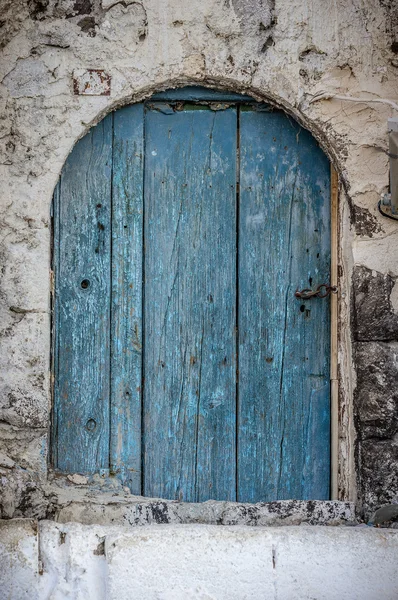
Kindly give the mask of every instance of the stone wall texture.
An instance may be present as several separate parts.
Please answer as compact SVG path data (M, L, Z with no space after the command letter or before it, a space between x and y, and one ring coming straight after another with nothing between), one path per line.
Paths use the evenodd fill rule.
M2 480L0 503L2 517L49 517L57 502L57 491L48 475L48 446L51 406L50 346L51 224L50 212L52 193L65 160L76 141L112 109L148 97L153 91L190 84L205 85L220 89L242 91L280 106L313 132L340 174L339 261L340 286L339 401L340 499L356 501L365 513L385 502L398 501L397 371L398 327L398 223L380 216L376 203L388 187L387 118L398 115L390 105L370 102L376 99L398 100L398 4L396 0L203 0L199 2L176 0L101 0L0 0L0 228L0 473ZM329 98L333 94L349 95L368 100L362 104ZM95 78L91 90L85 84Z

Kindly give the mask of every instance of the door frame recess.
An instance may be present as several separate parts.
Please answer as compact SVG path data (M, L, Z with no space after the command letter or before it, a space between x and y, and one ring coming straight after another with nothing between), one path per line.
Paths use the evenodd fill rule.
M330 407L331 429L331 467L330 494L331 500L338 500L339 447L339 421L338 400L339 392L338 369L338 294L331 294L330 315L331 337L330 376ZM331 162L331 217L330 221L331 231L331 254L330 277L330 285L338 287L338 234L339 196L339 180L337 172Z
M338 356L339 337L338 333L339 311L339 294L330 294L330 333L331 337L330 358L330 500L339 500L339 389ZM202 87L184 87L155 93L141 102L160 101L188 101L200 103L211 103L217 101L224 103L258 103L259 101L249 95ZM54 197L57 192L56 186L51 205L51 222L52 226L51 245L51 268L50 272L51 310L51 368L50 372L51 420L50 450L48 455L50 467L54 469L54 459L55 429L54 424L55 380L55 325L56 321L54 313L55 305L55 284L56 270L54 246L55 239L54 212ZM330 268L330 285L338 287L339 283L338 266L339 246L339 175L329 158L326 154L330 164L330 249L331 253ZM282 107L276 106L291 118L297 119L291 115ZM265 98L261 103L274 104ZM298 120L299 126L304 126Z

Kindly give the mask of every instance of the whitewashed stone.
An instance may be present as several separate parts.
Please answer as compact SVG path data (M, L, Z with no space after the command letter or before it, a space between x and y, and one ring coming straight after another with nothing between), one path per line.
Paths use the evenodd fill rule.
M277 527L273 528L225 527L202 525L162 525L134 529L112 526L85 526L77 524L59 524L47 521L40 524L40 549L43 571L40 581L41 597L58 599L71 598L78 600L207 600L308 600L316 598L326 600L395 600L398 587L398 530L374 529L366 527Z
M77 485L86 485L88 482L88 478L84 476L77 473L75 473L75 474L67 476L68 481Z
M0 597L9 600L41 600L39 594L39 566L38 545L37 522L29 519L14 519L10 521L0 520Z

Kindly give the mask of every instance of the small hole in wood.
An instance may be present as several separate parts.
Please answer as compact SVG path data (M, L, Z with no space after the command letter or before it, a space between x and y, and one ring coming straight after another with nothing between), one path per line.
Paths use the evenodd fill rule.
M90 285L90 281L87 279L83 279L81 283L81 288L83 289L87 289Z
M87 431L91 431L90 432L95 430L97 425L95 420L93 419L89 419L86 424L86 426L85 426Z
M305 310L305 305L304 304L300 306L300 312L302 312L302 314Z
M102 206L101 202L100 204L99 202L96 206L97 208L101 208Z

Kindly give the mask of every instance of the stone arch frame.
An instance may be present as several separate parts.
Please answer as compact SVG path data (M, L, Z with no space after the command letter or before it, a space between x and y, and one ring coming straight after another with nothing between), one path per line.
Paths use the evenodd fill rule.
M283 98L269 91L246 85L236 80L220 78L206 78L182 77L162 81L142 88L132 95L122 96L118 98L106 97L106 105L96 112L88 123L84 122L84 127L76 137L64 157L59 172L60 173L68 155L79 140L108 114L126 105L138 103L150 98L153 94L173 88L181 88L189 86L202 86L219 91L239 93L250 96L255 100L265 102L285 112L312 134L329 160L338 178L334 181L340 188L336 192L336 198L339 205L338 220L335 224L335 233L332 237L336 244L335 253L338 258L338 285L340 293L336 317L338 330L337 354L345 359L340 362L338 373L338 391L335 397L335 420L339 421L334 441L336 454L333 467L332 477L335 481L332 499L350 501L356 501L356 491L353 447L355 442L350 374L346 370L351 353L350 332L342 333L341 329L349 320L348 304L341 301L349 296L345 275L347 263L342 252L342 242L343 229L340 224L343 219L344 204L338 201L338 196L347 191L349 186L346 174L340 166L339 154L335 140L329 138L320 125L308 117L305 111L295 107ZM53 392L51 392L51 419L53 414ZM51 324L51 339L55 336ZM48 465L51 470L51 450Z

